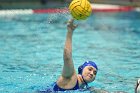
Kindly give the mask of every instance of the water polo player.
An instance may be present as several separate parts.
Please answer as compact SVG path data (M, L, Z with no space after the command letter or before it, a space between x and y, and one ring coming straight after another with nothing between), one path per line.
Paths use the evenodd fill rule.
M53 90L56 91L74 90L76 90L81 88L88 87L88 83L89 83L95 80L95 79L97 72L98 69L96 64L94 62L90 61L85 61L83 65L79 66L78 71L78 75L75 70L73 61L72 56L72 38L73 32L77 26L78 25L74 25L73 22L75 20L71 19L68 23L67 26L67 30L68 30L67 34L64 48L64 52L63 56L64 62L62 73L62 74L56 82L53 87Z

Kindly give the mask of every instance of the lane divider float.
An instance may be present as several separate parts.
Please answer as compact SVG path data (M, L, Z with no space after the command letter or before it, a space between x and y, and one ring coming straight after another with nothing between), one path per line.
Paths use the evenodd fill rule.
M0 10L0 15L10 15L23 14L27 14L42 13L60 13L65 12L63 13L68 12L68 9L66 8L48 8L46 9L16 9L4 10ZM140 7L135 7L137 8L130 6L125 6L115 5L101 4L91 4L92 8L92 11L95 12L120 12L135 11L140 12Z

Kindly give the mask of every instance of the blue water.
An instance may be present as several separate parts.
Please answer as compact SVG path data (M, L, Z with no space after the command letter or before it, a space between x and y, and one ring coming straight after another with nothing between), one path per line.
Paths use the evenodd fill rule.
M60 75L62 70L63 62L63 51L64 43L66 35L66 21L70 18L70 14L65 13L61 14L43 14L21 15L12 15L0 16L0 93L32 93L38 90L46 88L56 80ZM98 66L99 70L97 74L96 80L89 85L96 88L106 90L110 92L117 91L123 91L129 93L134 93L135 84L137 79L140 78L140 23L140 13L136 12L127 12L123 13L117 12L119 13L93 13L87 20L81 21L75 21L79 26L75 31L73 37L73 57L74 63L76 68L86 60L92 60L96 62ZM74 93L78 93L77 91ZM89 91L86 92L89 93Z

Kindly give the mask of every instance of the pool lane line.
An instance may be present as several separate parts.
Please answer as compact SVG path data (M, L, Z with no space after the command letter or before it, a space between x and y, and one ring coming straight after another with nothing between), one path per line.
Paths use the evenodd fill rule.
M35 9L34 8L33 13L60 13L65 12L63 13L68 12L68 9L66 8L51 8L53 9L49 8L51 9Z
M34 13L32 9L12 9L8 10L0 10L0 15L11 15L24 14L33 14Z
M23 14L27 14L42 13L64 13L62 12L66 13L69 12L67 8L51 8L47 9L16 9L4 10L0 10L0 15L10 15ZM140 7L125 6L115 5L101 4L91 4L92 8L92 11L95 12L125 12L132 11L136 11L140 12Z
M124 6L116 5L102 4L91 4L92 10L94 12L122 12L133 11L136 9L134 7L130 6ZM61 12L59 13L64 12L68 12L68 9L66 8L62 9L36 9L32 11L35 13L58 13Z
M134 7L130 6L124 6L116 5L102 4L91 4L93 11L94 12L122 12L133 11L136 9Z

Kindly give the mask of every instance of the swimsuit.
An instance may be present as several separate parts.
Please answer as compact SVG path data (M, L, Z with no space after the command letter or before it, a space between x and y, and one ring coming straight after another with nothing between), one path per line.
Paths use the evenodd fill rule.
M79 89L79 88L78 79L76 84L73 88L69 89L66 89L60 88L57 84L56 82L53 88L54 91L62 91L71 90L75 90Z
M64 89L59 87L56 82L52 83L54 84L50 86L53 86L44 90L39 91L36 93L53 93L57 91L62 91L71 90L75 90L79 89L79 84L77 79L77 82L75 86L73 88L69 89Z

